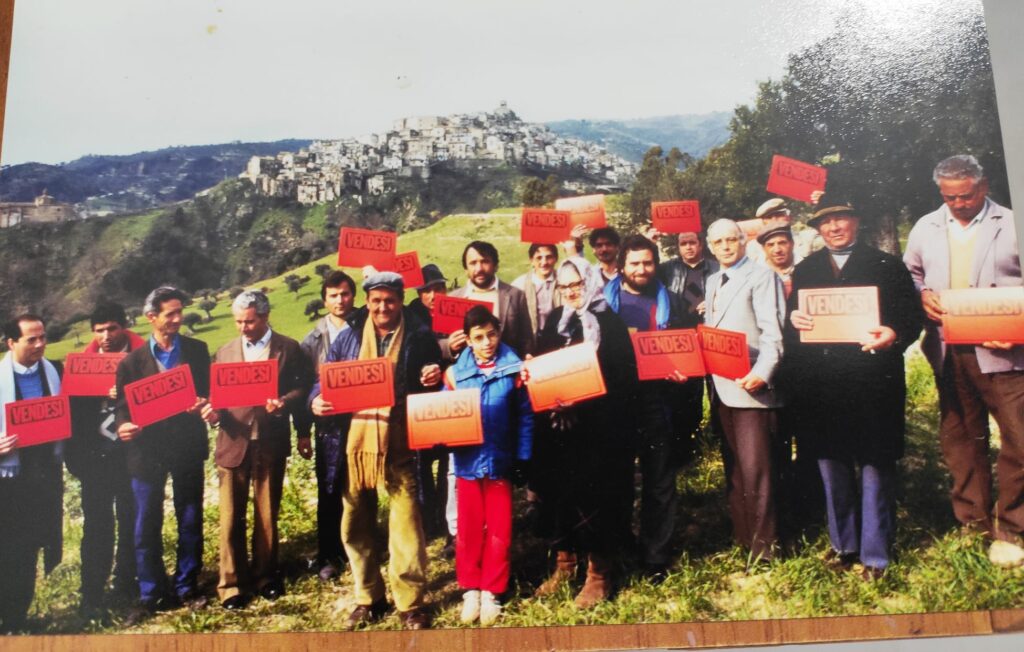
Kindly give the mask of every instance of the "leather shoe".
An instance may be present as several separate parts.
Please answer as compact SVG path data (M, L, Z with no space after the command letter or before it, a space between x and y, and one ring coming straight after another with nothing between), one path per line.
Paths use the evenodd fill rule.
M384 618L390 608L386 600L382 598L370 605L359 605L350 613L345 626L347 630L351 631L363 626L371 624Z
M860 575L862 580L869 583L882 580L886 569L869 566L865 566Z
M858 558L858 553L841 553L830 547L824 558L824 562L827 568L837 572L850 570Z
M283 596L285 592L284 588L280 581L272 581L262 587L259 592L262 598L270 601L274 601Z
M221 606L225 609L231 611L237 611L245 608L248 602L248 598L242 594L237 594L222 601Z
M653 585L656 586L661 585L668 578L669 572L668 568L666 566L658 565L645 565L642 572L643 577Z
M124 621L124 625L128 627L133 627L139 625L153 616L158 610L157 600L140 600L128 613Z
M407 611L401 612L399 615L403 628L410 630L414 630L429 629L431 625L431 619L424 609L420 608L414 608Z
M326 562L319 568L318 575L320 581L327 582L339 577L339 569L332 562Z
M199 610L204 608L208 605L209 601L208 597L200 593L197 589L193 588L188 590L183 593L179 594L178 599L182 605L186 606L191 610Z

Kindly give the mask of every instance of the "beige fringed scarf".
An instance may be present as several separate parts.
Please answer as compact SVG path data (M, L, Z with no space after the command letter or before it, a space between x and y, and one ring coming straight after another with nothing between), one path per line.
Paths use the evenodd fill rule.
M381 479L383 479L389 436L405 436L400 432L389 433L391 424L396 430L404 428L404 423L389 424L391 407L363 409L353 414L348 434L346 449L350 492L354 492L366 489L375 489ZM358 359L366 361L377 357L376 334L372 319L367 319L363 329ZM397 364L404 337L404 319L396 329L385 357L392 363L393 370Z

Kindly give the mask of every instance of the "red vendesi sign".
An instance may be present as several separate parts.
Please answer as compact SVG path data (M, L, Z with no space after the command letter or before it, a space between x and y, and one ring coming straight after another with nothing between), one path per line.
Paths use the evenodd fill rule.
M65 359L64 373L61 384L61 393L70 396L107 396L110 389L116 385L116 371L119 363L128 354L120 353L69 353Z
M394 258L394 270L402 276L405 289L412 289L424 285L424 280L417 252L413 251L397 254Z
M358 360L327 363L320 366L320 383L322 399L334 405L331 414L340 414L353 413L363 409L387 407L395 403L392 363L386 358L376 358L369 360Z
M70 409L67 395L59 395L12 402L5 404L5 430L7 435L16 435L18 438L17 447L22 448L70 438L71 432Z
M810 202L812 192L817 190L824 191L826 184L827 172L825 168L809 164L779 155L774 155L772 161L771 170L766 188L768 192L805 202Z
M370 265L379 270L393 270L397 244L397 234L393 232L362 229L347 227L342 227L339 236L338 266L359 268Z
M521 220L521 242L540 244L557 244L569 240L573 225L571 212L567 210L559 210L539 208L523 208Z
M442 333L450 333L462 330L464 316L467 311L478 304L493 312L494 308L493 304L483 301L478 301L443 295L435 296L432 316L433 320L432 327L435 332Z
M215 409L223 409L239 407L264 407L268 399L278 398L278 360L274 358L266 360L248 362L218 363L211 364L211 375L210 404Z
M124 392L132 423L144 427L188 410L195 405L197 398L191 371L189 365L182 365L166 371L125 385Z
M651 202L651 209L652 226L662 233L684 233L691 232L700 233L702 228L700 214L699 202L695 200L686 200L684 201L662 202Z
M697 330L700 339L702 352L707 373L733 379L738 379L747 375L751 368L745 333L698 325Z

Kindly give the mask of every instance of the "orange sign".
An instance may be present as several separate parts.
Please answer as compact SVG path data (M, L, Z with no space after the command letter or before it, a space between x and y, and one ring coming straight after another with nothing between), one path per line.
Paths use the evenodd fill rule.
M484 306L493 313L495 307L489 302L472 300L446 295L435 295L432 317L432 327L435 332L442 333L450 333L463 330L464 316L467 311L477 305Z
M339 236L338 265L344 267L352 267L359 268L370 265L379 270L388 270L393 269L398 235L394 232L370 230L347 227L341 227Z
M523 208L521 220L521 242L540 244L557 244L569 240L573 225L572 214L569 210L558 210L539 208Z
M363 409L393 406L395 402L392 362L385 358L327 363L321 365L319 373L321 393L324 400L334 405L331 414L353 413Z
M278 398L278 360L273 358L267 360L231 363L215 363L211 365L211 379L210 400L211 406L215 409L256 406L265 406L268 399Z
M638 376L639 380L660 380L672 375L676 370L686 377L697 377L706 375L696 330L692 329L674 329L670 330L637 332L630 334L637 362Z
M940 301L947 314L942 315L943 337L946 343L976 344L989 341L1001 341L1015 343L1024 343L1024 286L960 289L941 291Z
M698 324L697 330L701 344L702 353L707 373L731 379L738 379L747 375L751 368L745 333L714 328Z
M422 271L419 261L417 252L413 251L395 255L393 264L394 270L402 276L405 289L413 289L422 286L424 282Z
M124 353L69 353L65 361L64 374L61 384L61 393L70 396L107 396L108 392L116 383L116 372L118 364L128 354Z
M772 160L771 169L766 190L771 193L788 197L805 202L810 202L812 192L816 190L825 190L828 171L824 168L775 154Z
M407 397L407 425L410 449L425 449L436 445L457 446L475 445L483 443L483 433L481 411L481 397L479 388L448 391L411 394Z
M577 402L606 394L606 389L594 347L587 343L574 345L524 361L523 365L528 372L529 380L527 387L531 403L535 411L542 411L557 407L559 403Z
M68 396L63 395L44 397L11 402L5 405L5 429L7 435L16 435L18 439L17 446L20 448L42 444L69 438L71 433L70 410Z
M691 232L700 233L702 228L700 215L699 202L695 200L685 200L687 201L657 202L651 202L651 212L652 226L662 233L684 233Z
M880 326L878 288L873 286L802 289L798 291L798 309L814 318L813 329L800 331L800 341L807 343L858 343L872 339L868 331Z
M144 427L188 410L195 405L197 397L189 364L184 364L167 371L125 385L124 392L132 423Z
M601 194L556 199L555 208L559 210L567 210L571 212L573 225L583 224L592 229L604 227L607 225L605 209L605 196Z

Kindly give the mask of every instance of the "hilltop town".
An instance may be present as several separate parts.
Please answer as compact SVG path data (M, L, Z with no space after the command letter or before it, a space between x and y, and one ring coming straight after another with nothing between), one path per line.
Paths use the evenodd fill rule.
M554 171L569 168L586 177L597 187L620 188L629 185L637 170L637 165L608 152L603 146L581 140L559 136L544 125L523 122L503 101L495 111L445 116L412 117L396 120L390 131L353 138L315 141L297 152L283 152L275 156L253 156L240 177L251 181L262 195L293 198L304 206L331 201L347 193L358 196L386 194L393 179L400 177L429 178L432 165L445 164L458 168L473 168L506 164Z

